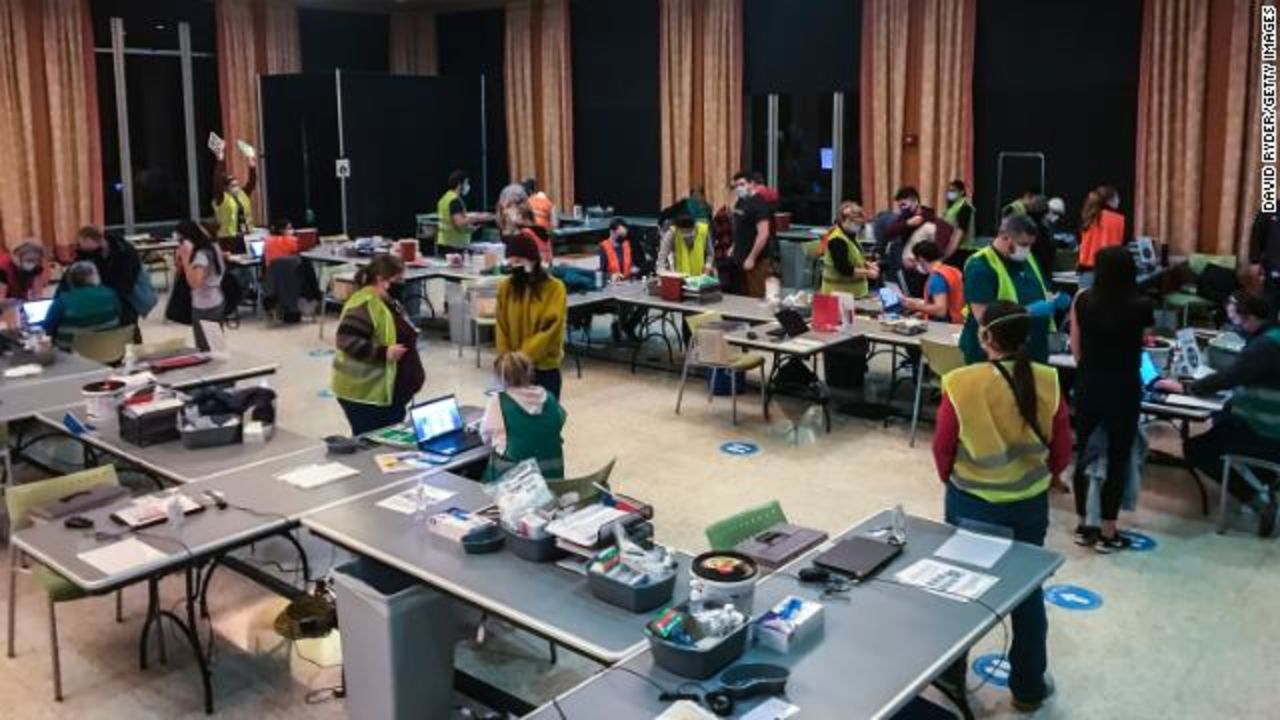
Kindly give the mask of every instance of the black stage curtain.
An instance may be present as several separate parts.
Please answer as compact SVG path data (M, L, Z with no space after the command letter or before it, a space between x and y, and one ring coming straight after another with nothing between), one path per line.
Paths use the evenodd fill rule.
M335 160L338 156L337 111L335 79L332 73L264 76L262 80L262 109L267 189L272 219L287 218L297 227L315 226L323 234L341 233L342 225L339 184L335 174Z
M371 13L299 9L298 14L300 46L303 72L331 72L336 69L348 71L385 73L389 71L389 16L383 13Z
M472 193L468 200L468 206L478 210L483 204L491 208L496 202L498 193L508 182L504 84L504 11L498 9L437 15L437 37L439 68L442 76L469 80L478 87L482 74L485 80L485 113L487 148L487 186L483 188L478 171L472 177Z
M849 102L854 102L852 117L857 118L856 98L859 85L862 12L860 0L792 0L784 3L773 0L746 0L744 8L744 51L745 57L744 88L747 95L780 94L809 94L846 92L846 123L850 117Z

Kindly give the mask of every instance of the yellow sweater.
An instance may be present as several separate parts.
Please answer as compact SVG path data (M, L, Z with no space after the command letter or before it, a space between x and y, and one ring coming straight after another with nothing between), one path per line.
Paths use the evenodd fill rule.
M496 346L498 353L520 351L527 355L538 370L551 370L559 368L563 359L567 308L565 285L558 279L548 276L536 292L530 287L524 295L517 293L510 278L503 280L498 289Z

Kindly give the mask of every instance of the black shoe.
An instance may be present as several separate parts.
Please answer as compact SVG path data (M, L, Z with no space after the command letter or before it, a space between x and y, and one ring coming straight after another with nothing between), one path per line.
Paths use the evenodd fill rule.
M1084 547L1092 546L1097 540L1100 533L1100 529L1096 527L1083 525L1077 525L1073 534L1075 544Z
M1038 700L1032 701L1022 700L1016 697L1012 697L1012 705L1015 710L1021 713L1033 713L1040 709L1055 693L1056 689L1052 677L1046 673L1044 679L1044 692Z
M1110 554L1114 552L1125 550L1131 548L1131 541L1126 537L1117 532L1114 536L1109 538L1099 533L1093 546L1094 550L1100 554Z
M1260 509L1258 535L1263 538L1269 538L1273 536L1276 525L1278 508L1276 495L1271 493Z

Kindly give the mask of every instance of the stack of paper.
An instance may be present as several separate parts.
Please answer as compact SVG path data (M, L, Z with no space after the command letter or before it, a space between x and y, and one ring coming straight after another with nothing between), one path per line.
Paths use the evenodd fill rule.
M946 542L935 551L934 556L989 570L1009 550L1013 540L959 529Z
M420 483L412 487L377 503L377 507L408 515L417 512L420 496L423 501L423 507L429 507L444 502L455 495L455 492L424 483Z
M161 561L169 556L165 553L160 551L134 537L130 537L122 540L78 554L78 558L108 576L123 572L144 564Z
M277 475L276 478L300 489L310 489L359 474L358 470L337 462L331 462L306 465Z
M964 569L957 566L927 558L918 561L894 575L899 583L918 587L952 599L965 600L973 600L980 597L999 580L993 576Z

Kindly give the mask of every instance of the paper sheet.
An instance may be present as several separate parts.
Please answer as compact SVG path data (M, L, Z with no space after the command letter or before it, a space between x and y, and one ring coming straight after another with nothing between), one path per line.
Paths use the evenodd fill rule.
M1178 406L1211 411L1218 411L1223 409L1224 403L1220 398L1203 398L1180 394L1170 393L1164 399L1165 404L1173 406Z
M358 470L337 462L314 464L299 467L276 476L276 478L301 489L310 489L359 474Z
M800 708L778 697L770 697L742 716L740 720L786 720L799 714Z
M4 372L4 377L12 379L38 375L43 372L43 367L36 363L31 363L7 368Z
M427 469L438 463L432 461L431 456L417 451L406 451L408 452L386 453L378 454L374 456L375 463L384 474Z
M413 514L417 509L417 501L420 490L426 497L426 506L432 506L443 502L457 494L451 491L428 484L421 484L380 501L376 506L404 514Z
M989 570L1008 550L1012 544L1012 540L961 529L955 532L946 542L935 551L934 556Z
M902 584L911 585L953 599L973 600L980 597L997 582L998 578L979 572L967 570L957 566L926 558L917 561L895 575L896 580Z
M547 525L547 532L558 537L581 546L594 547L599 540L599 531L605 525L628 514L616 508L603 505L595 505L578 511L564 518L560 518Z
M134 537L130 537L119 541L78 554L78 558L107 575L114 575L147 563L162 561L169 556L162 552Z

